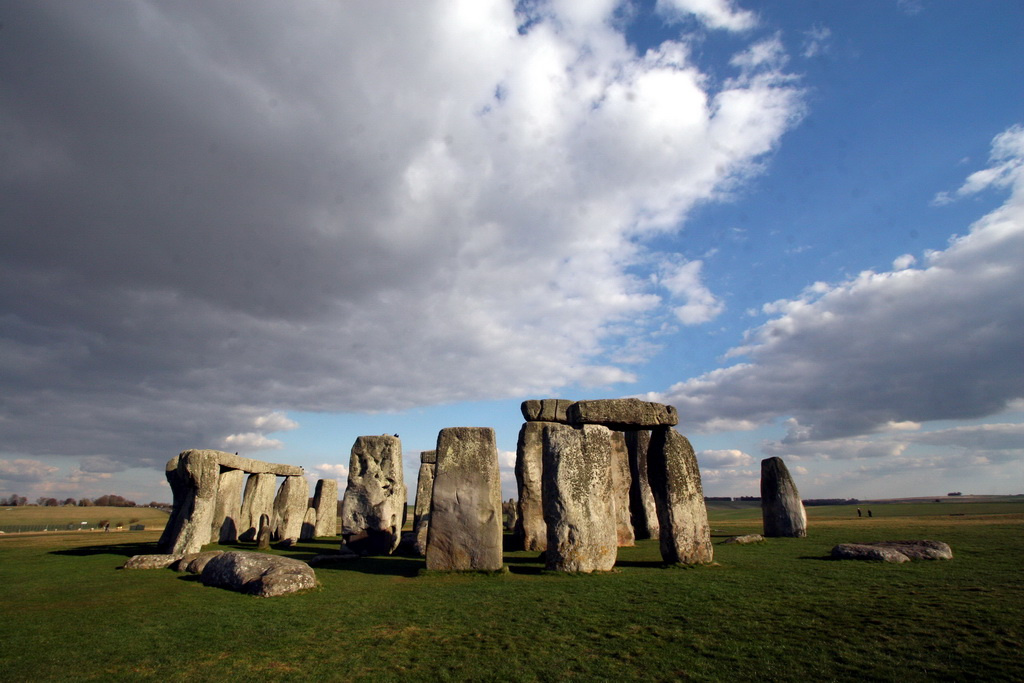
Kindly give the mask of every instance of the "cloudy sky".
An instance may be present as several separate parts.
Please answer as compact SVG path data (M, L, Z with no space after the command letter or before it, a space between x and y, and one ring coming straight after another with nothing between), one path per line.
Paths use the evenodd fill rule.
M480 0L421 2L5 2L0 16L0 495L76 497L115 493L144 502L170 499L162 465L183 448L216 448L305 467L310 476L345 476L351 444L359 434L401 433L411 485L419 456L446 426L494 426L508 484L523 399L553 396L576 399L638 395L674 404L699 455L707 495L754 495L762 457L784 456L805 498L1024 492L1024 8L1019 2L953 3L906 0L765 4L742 0Z

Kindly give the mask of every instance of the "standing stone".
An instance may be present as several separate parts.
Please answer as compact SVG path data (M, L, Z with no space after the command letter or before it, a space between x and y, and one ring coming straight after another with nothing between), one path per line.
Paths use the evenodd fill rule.
M631 477L630 490L630 509L632 526L637 539L659 538L659 527L655 502L649 481L648 464L648 449L651 435L649 430L632 430L624 433L628 452Z
M212 526L215 510L220 470L216 451L204 450L187 450L168 462L166 473L168 481L175 495L174 512L167 525L159 543L162 552L170 554L180 553L184 554L199 552L204 544L210 543Z
M807 520L806 513L797 489L783 460L778 457L771 457L761 461L761 501L764 536L771 537L806 537Z
M543 435L544 429L554 423L532 421L524 423L519 433L515 469L518 496L519 514L514 534L516 546L528 551L544 551L547 546L547 526L544 520L542 492L543 458Z
M312 540L316 537L317 511L315 507L309 506L306 511L302 522L299 540Z
M287 544L292 544L300 539L303 520L308 506L308 485L304 476L290 476L285 478L281 485L273 503L272 536L275 541Z
M502 508L503 514L505 518L505 531L514 532L518 521L518 505L514 499L510 498L507 502L503 503Z
M220 473L214 518L211 530L211 539L217 539L220 544L235 543L238 539L238 528L241 511L242 489L245 478L245 472L237 469L223 469Z
M617 546L622 547L635 546L635 538L630 516L629 493L631 486L631 478L628 454L624 434L620 432L611 432L611 466L613 494L617 535Z
M248 476L243 495L238 538L241 541L255 541L260 528L260 521L263 515L269 516L273 509L277 476L271 473L259 473Z
M426 552L430 515L431 500L436 464L436 451L422 451L420 456L421 464L418 474L417 489L414 507L414 517L413 528L415 535L415 551L421 556L425 556Z
M499 571L503 563L500 475L494 430L490 428L457 427L443 429L439 432L436 450L436 468L432 496L426 554L427 570L470 571Z
M256 531L257 549L264 550L269 549L271 537L271 529L270 516L266 514L261 514L258 523L258 527Z
M335 536L337 532L337 518L338 488L337 479L318 479L315 489L313 504L316 514L316 520L314 532L314 537L322 537Z
M349 549L362 555L392 553L400 543L402 526L405 518L407 496L403 476L401 440L391 435L359 436L352 447L347 487L343 497L342 514L342 534L345 544Z
M617 555L617 539L612 480L612 458L611 431L603 426L589 425L578 427L563 425L549 425L543 432L543 502L547 533L546 565L549 570L572 572L610 571L614 566Z
M650 482L655 498L660 528L660 549L664 561L673 564L692 564L711 563L713 555L710 532L698 465L693 449L688 439L669 426L653 430L648 452L648 463Z

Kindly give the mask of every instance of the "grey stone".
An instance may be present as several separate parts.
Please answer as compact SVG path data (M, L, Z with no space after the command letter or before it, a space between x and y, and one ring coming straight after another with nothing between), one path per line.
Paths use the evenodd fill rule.
M903 563L911 559L897 549L865 544L840 544L832 547L831 556L835 559L877 561L893 563Z
M614 430L611 434L611 465L613 496L617 537L617 546L622 547L630 547L635 545L635 536L631 521L629 492L631 487L631 477L628 452L624 434Z
M315 533L317 521L317 511L315 507L309 506L306 511L301 526L300 534L299 536L300 540L311 540L315 538Z
M414 545L416 554L425 556L430 517L431 500L436 463L436 451L423 451L421 455L421 463L418 474L414 511L413 531L415 535Z
M207 551L203 552L187 554L170 567L176 571L196 574L201 574L203 569L210 560L222 554L225 551Z
M949 545L943 542L928 540L904 540L902 541L885 541L872 544L879 547L890 548L897 550L912 560L949 560L953 558L953 554Z
M762 542L765 540L763 536L759 534L749 534L747 535L732 536L723 541L724 544L749 544Z
M166 470L167 477L175 497L172 514L158 545L162 551L169 554L197 552L211 540L211 531L215 510L220 470L218 462L218 451L202 450L187 450L168 462Z
M260 518L256 535L257 549L262 550L266 550L270 548L270 544L272 532L271 520L269 515L263 514Z
M347 546L355 552L362 554L390 554L399 546L401 529L405 516L407 495L403 475L401 440L393 435L359 436L352 447L347 486L343 497L342 514L342 535Z
M783 460L778 457L771 457L761 461L761 479L760 483L763 526L763 534L767 537L807 537L807 524L806 513L795 484Z
M660 529L660 547L663 561L674 564L703 564L712 562L713 552L699 469L693 449L688 439L670 427L663 427L652 431L648 454L648 463L650 482L656 503Z
M136 555L130 558L125 563L122 567L124 569L147 569L166 568L179 561L184 556L181 554L145 554L143 555Z
M494 430L490 428L457 427L443 429L439 432L436 450L437 461L432 496L426 553L427 570L462 571L499 571L503 565L500 475Z
M337 520L338 486L337 479L319 479L315 488L313 504L316 512L316 523L314 531L314 537L328 537L337 535Z
M655 501L650 486L647 459L650 436L650 430L631 430L624 433L628 453L631 478L629 496L631 521L635 538L642 539L659 538L659 526Z
M271 473L256 473L249 476L246 482L244 491L241 511L238 538L242 541L252 541L257 540L261 520L264 515L270 516L273 510L277 477Z
M203 585L221 587L261 597L272 597L314 588L317 584L315 573L309 565L301 561L269 554L249 552L226 552L210 560L200 574Z
M610 571L614 566L618 554L612 479L612 456L611 431L603 426L591 425L576 427L565 425L548 425L543 431L543 503L547 534L546 565L549 570L572 572Z
M568 423L567 410L573 401L562 399L525 400L521 405L521 410L525 420L529 422L535 421L563 423Z
M599 424L614 430L623 431L675 425L679 422L675 406L643 401L635 398L621 398L579 401L570 405L567 410L568 421L573 425L588 424Z
M229 543L234 543L238 540L239 520L241 513L242 490L246 475L244 471L233 469L222 469L219 476L218 489L211 533L211 538L222 544Z
M518 439L515 469L517 487L519 512L514 534L517 546L529 551L544 551L547 546L547 528L544 518L542 493L543 479L543 431L554 422L526 422L521 428Z
M243 457L223 451L210 451L216 454L218 463L222 468L238 469L251 474L260 473L274 474L276 476L301 476L305 474L302 467L291 465L271 463Z
M287 544L292 544L299 540L302 529L302 525L308 505L309 494L308 485L304 476L287 476L280 487L273 503L272 530L272 539L277 542Z
M502 513L504 520L504 527L506 531L514 531L518 520L518 505L514 499L511 498L507 501L502 503Z

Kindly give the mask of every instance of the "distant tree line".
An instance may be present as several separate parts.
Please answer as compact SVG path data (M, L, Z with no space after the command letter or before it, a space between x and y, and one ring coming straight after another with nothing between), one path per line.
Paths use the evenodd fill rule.
M136 502L114 494L106 494L93 499L85 498L80 499L68 498L62 500L52 497L42 496L36 499L36 506L78 506L82 507L99 506L122 507L138 507ZM23 506L29 504L26 497L13 494L5 498L0 498L0 506ZM165 508L172 506L163 503L151 502L146 507Z

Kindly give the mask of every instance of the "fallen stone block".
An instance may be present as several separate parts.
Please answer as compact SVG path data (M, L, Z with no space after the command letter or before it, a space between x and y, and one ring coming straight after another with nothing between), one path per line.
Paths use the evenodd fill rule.
M765 539L761 534L749 534L747 535L732 536L723 541L723 544L749 544L763 542Z
M179 561L184 556L181 554L145 554L130 557L121 568L124 569L147 569L166 568Z
M314 588L318 584L313 569L307 564L298 560L262 553L233 551L224 553L210 560L202 571L201 580L204 585L224 588L261 597L273 597Z
M193 574L201 574L207 563L215 557L221 555L225 551L207 551L203 552L187 554L178 561L169 567L179 572L185 572Z
M851 544L839 544L832 548L831 553L832 558L843 560L853 560L876 561L892 563L901 563L910 561L909 557L898 550L874 545L849 543Z
M953 559L953 554L949 545L943 542L928 540L905 540L903 541L885 541L872 544L879 547L892 548L902 553L912 560L946 560Z

